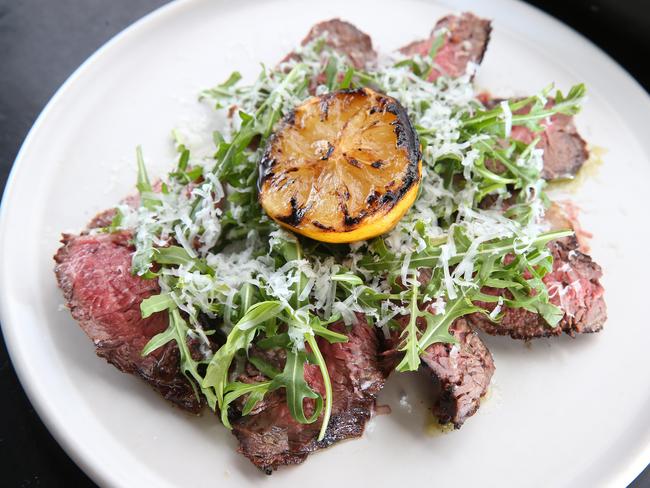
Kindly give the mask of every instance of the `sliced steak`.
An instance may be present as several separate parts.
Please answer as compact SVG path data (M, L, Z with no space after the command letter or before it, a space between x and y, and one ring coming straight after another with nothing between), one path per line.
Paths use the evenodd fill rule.
M440 392L438 397L432 408L433 413L439 420L443 424L451 422L457 430L464 422L478 410L481 398L485 395L489 386L495 367L492 356L483 342L464 319L457 319L450 328L450 332L459 341L458 345L439 343L434 344L427 348L421 356L423 364L420 369L430 374Z
M561 114L556 114L547 121L541 122L545 129L540 134L536 134L526 127L520 126L512 126L511 137L528 145L539 135L540 140L536 147L544 150L542 177L548 181L565 178L570 178L576 175L587 160L589 156L586 143L577 130L572 116ZM495 108L502 99L486 99L484 94L480 98L488 108ZM525 107L515 113L524 115L530 111L530 107ZM552 107L554 100L548 100L547 107Z
M478 410L481 399L486 393L495 369L492 355L478 335L474 332L465 319L461 318L456 320L450 327L450 332L457 340L459 344L435 343L428 347L421 355L420 371L433 379L436 396L431 410L441 424L452 423L455 428L460 428L464 422ZM387 369L392 370L403 356L396 348L399 343L399 333L394 333L389 341L388 350L384 353ZM409 319L405 317L399 320L404 325ZM417 325L422 328L426 326L424 322L420 323L420 318Z
M604 299L604 290L599 280L602 276L601 267L580 250L580 245L577 236L573 236L552 242L548 246L554 258L553 270L543 278L549 292L550 301L565 313L557 327L550 327L540 315L523 309L503 308L504 315L500 323L494 323L483 314L472 314L467 317L470 324L492 335L509 335L513 338L524 340L555 335L598 332L602 329L607 317L606 305ZM575 227L575 218L564 215L558 206L552 206L546 217L554 229ZM483 292L494 295L509 293L499 289L483 288ZM496 304L492 303L477 302L477 304L491 311L495 308Z
M85 234L94 229L101 229L110 226L117 212L117 208L113 207L98 213L88 224L82 233ZM121 200L120 204L124 204L134 209L140 206L140 196L138 193L134 193ZM154 191L160 191L161 184L160 180L153 183Z
M536 147L544 149L542 177L547 180L552 180L574 177L589 157L585 140L579 134L573 120L573 116L557 114L551 117L549 123L544 123L545 129L540 135L541 139ZM512 138L528 144L533 141L536 135L526 127L516 125L512 130ZM524 109L523 113L529 111Z
M347 57L355 68L362 69L375 63L377 58L377 53L373 50L371 37L358 29L352 24L336 18L315 24L310 30L306 37L302 40L301 45L303 46L316 39L323 37L326 43L335 50ZM283 62L292 59L300 59L300 55L294 52L292 52L284 58Z
M64 235L62 241L63 245L55 255L57 280L73 317L95 345L96 353L123 372L134 374L145 380L166 399L191 412L198 413L204 404L197 399L189 382L179 371L179 353L175 343L169 343L145 357L140 356L143 348L153 336L165 330L168 325L167 315L160 313L145 319L141 319L140 304L144 299L160 292L157 280L146 280L131 274L131 260L133 249L129 242L132 236L126 232L112 234Z
M480 64L484 56L489 41L491 30L491 24L489 20L482 19L471 13L464 13L459 16L455 15L446 16L438 21L427 39L413 42L403 47L398 51L408 56L416 55L427 56L431 50L433 42L441 33L445 32L445 43L438 49L435 59L436 67L428 78L432 81L443 75L453 77L458 77L466 74L469 63Z
M332 384L333 394L332 414L325 438L321 441L317 440L320 428L320 421L310 424L300 424L291 417L286 402L284 390L278 390L269 394L252 414L233 420L233 433L240 442L239 451L247 457L258 467L269 474L279 466L302 463L310 452L327 447L341 440L361 436L366 423L373 414L376 395L383 386L385 375L380 365L379 342L376 329L368 325L364 318L359 315L357 324L348 329L341 323L334 324L330 329L348 335L349 341L345 343L330 344L320 338L318 343L327 365ZM305 365L305 378L312 388L322 394L324 390L319 369L313 365ZM247 378L243 376L242 381L251 381L250 372ZM276 359L268 362L278 365ZM260 379L253 376L252 381Z
M597 332L601 330L607 317L603 288L599 281L602 275L601 268L590 257L575 249L575 246L564 241L556 241L548 245L554 257L553 271L544 277L550 296L550 301L565 313L557 327L550 327L540 315L523 309L504 307L502 320L498 324L481 314L473 314L467 317L471 325L491 335L508 335L516 339L529 339L559 335L566 333L573 336L577 333L586 333ZM502 290L486 288L482 292L494 295L502 294ZM476 302L490 311L496 307L494 303Z

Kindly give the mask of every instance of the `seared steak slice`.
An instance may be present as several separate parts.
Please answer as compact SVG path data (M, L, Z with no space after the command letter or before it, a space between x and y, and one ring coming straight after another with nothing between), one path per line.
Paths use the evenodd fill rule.
M561 335L563 332L573 336L577 333L586 333L597 332L601 330L607 317L603 288L599 281L602 275L601 268L587 255L577 250L575 238L570 238L569 243L565 240L552 242L548 245L554 258L553 271L543 278L550 295L550 301L565 313L557 327L550 327L540 315L523 309L503 308L504 315L500 323L495 323L481 313L468 316L468 320L472 325L491 335L509 335L513 338L526 340L534 338ZM486 288L482 291L489 294L497 295L504 292L496 289ZM478 302L477 304L491 311L497 304Z
M547 180L551 180L574 177L589 157L585 140L579 134L573 120L573 116L561 114L553 115L548 124L545 124L545 129L541 134L541 139L536 147L544 149L542 177ZM536 135L526 127L516 125L512 130L512 138L528 144L533 141ZM530 110L525 109L520 113L525 113ZM549 101L549 106L553 105L553 101Z
M269 394L251 414L239 418L233 422L233 433L240 442L239 451L247 457L258 467L269 474L279 466L302 463L310 452L327 447L340 440L361 436L367 421L371 418L375 405L375 396L384 385L385 375L380 366L377 330L368 324L362 316L358 316L358 323L348 330L343 323L334 324L330 329L348 335L348 342L332 344L320 339L318 343L327 365L332 384L333 394L332 414L325 438L321 441L317 440L320 428L320 421L310 424L300 424L291 417L286 402L284 390L277 390ZM313 365L305 365L305 378L312 388L323 394L322 380L319 369ZM240 381L258 381L262 378L251 377L250 371L248 376L240 377ZM279 367L277 358L268 361Z
M602 329L607 317L603 288L599 281L602 276L601 267L580 250L579 240L573 236L549 243L548 247L554 257L553 270L543 278L549 292L551 302L565 313L557 327L550 327L540 315L523 309L503 308L504 315L500 323L495 323L483 314L472 314L467 317L470 324L492 335L509 335L513 338L526 340L534 338L560 335L564 332L572 336L578 333L588 333L597 332ZM553 205L547 213L546 218L554 229L575 228L574 221L568 218L557 205ZM503 294L503 290L484 288L483 292L494 295ZM492 312L496 304L476 302ZM580 236L577 230L576 235Z
M578 132L573 121L573 116L558 114L551 118L550 124L544 132L539 144L544 151L544 167L542 173L542 177L547 180L552 180L574 177L587 160L589 155L585 141ZM516 127L515 138L525 141L526 137L521 127Z
M486 393L495 369L492 355L480 338L472 329L464 318L459 318L450 327L450 332L457 340L459 344L435 343L428 347L421 355L422 362L419 370L433 379L436 396L431 410L441 424L452 423L455 428L460 428L464 422L478 410L481 399ZM387 342L387 349L384 355L386 369L390 371L400 362L403 353L396 350L400 342L399 331L395 331ZM398 320L402 326L408 322L407 316ZM425 328L424 319L418 319L418 327Z
M110 208L99 213L89 222L82 234L85 234L94 229L101 229L110 226L117 212L117 208L115 206L114 208ZM123 199L120 203L127 205L135 210L140 204L140 195L136 193L130 195ZM162 182L156 180L153 185L154 189L157 192L161 190L159 188Z
M536 147L544 149L542 177L548 181L574 177L587 160L589 156L585 140L579 135L572 116L561 114L556 114L547 121L543 122L544 130L541 134L536 134L526 127L520 126L512 126L511 137L528 145L539 135L541 139ZM479 97L488 108L494 108L503 100L499 99L486 99L485 95ZM515 113L524 115L530 111L530 107L525 107ZM555 103L552 99L547 102L547 107L551 107Z
M358 29L352 24L336 18L315 24L310 30L306 37L302 40L301 45L304 46L310 42L320 37L324 37L327 44L335 50L348 57L353 66L358 69L362 69L375 63L377 58L377 53L373 50L371 37ZM300 55L296 53L292 52L284 58L283 62L292 59L300 59Z
M467 418L473 415L479 408L481 399L487 391L495 368L492 356L486 346L463 318L455 321L450 328L452 335L458 340L459 344L455 345L443 343L436 343L427 348L421 356L423 363L420 369L430 374L440 392L432 408L433 413L439 420L443 424L451 422L455 428L460 428Z
M415 41L401 48L400 52L408 56L418 54L422 56L427 56L431 49L433 42L444 29L446 31L444 44L438 49L435 60L437 66L428 78L432 81L443 75L453 77L458 77L465 74L470 63L480 64L484 56L489 41L491 30L491 24L489 20L482 19L471 13L464 13L459 16L455 15L449 15L439 20L434 27L429 38L419 41Z
M146 381L166 399L191 412L197 413L204 405L196 397L191 386L179 369L179 354L175 343L169 343L145 357L140 356L143 348L153 336L165 330L168 325L167 315L160 313L145 319L141 319L140 306L142 300L161 291L156 280L146 280L130 274L133 249L129 243L132 236L126 232L111 234L81 235L64 235L62 241L63 245L55 255L57 279L72 315L95 345L97 354L122 371L137 375Z

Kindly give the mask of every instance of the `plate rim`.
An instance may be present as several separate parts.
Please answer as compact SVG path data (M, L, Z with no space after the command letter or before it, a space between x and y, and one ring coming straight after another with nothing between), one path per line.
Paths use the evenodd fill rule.
M67 454L84 472L90 479L102 486L121 486L122 479L114 473L103 468L103 464L81 449L65 422L57 418L48 406L44 393L38 388L25 363L26 359L19 352L17 327L10 325L10 300L6 290L8 285L6 275L0 271L0 323L8 354L21 385L39 417L50 433ZM7 179L0 206L0 263L4 260L6 244L9 235L6 231L10 202L17 186L16 181L26 158L25 154L38 135L40 127L46 123L49 115L75 82L85 74L97 60L142 27L153 27L155 23L165 22L167 17L182 9L190 9L203 0L174 0L153 10L129 25L113 36L98 48L69 75L48 101L29 130L19 149ZM624 90L635 90L634 98L643 99L650 112L650 95L634 77L610 55L585 36L557 18L535 6L519 0L501 0L526 10L533 16L541 17L551 22L559 29L588 45L590 49L608 63L610 72L616 72L627 85ZM616 473L612 473L608 480L612 484L625 486L631 482L647 467L650 460L650 441ZM426 2L442 4L454 12L461 9L453 0L426 0ZM648 145L641 145L643 149L648 153Z

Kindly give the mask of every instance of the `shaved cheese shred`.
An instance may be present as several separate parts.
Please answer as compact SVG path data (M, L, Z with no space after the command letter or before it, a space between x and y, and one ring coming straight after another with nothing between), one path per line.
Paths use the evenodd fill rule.
M499 296L497 304L494 309L490 312L489 317L491 319L495 321L501 311L504 301L503 296Z
M247 228L251 197L255 199L255 186L227 179L221 182L212 169L220 141L212 136L214 127L202 120L173 132L177 147L190 149L189 165L204 172L190 184L173 176L157 194L155 207L120 204L121 228L135 229L135 261L146 263L136 271L145 276L155 248L178 244L187 254L189 263L159 269L160 288L186 314L192 327L190 337L209 345L198 316L223 319L227 331L243 307L242 289L253 287L256 298L277 301L293 314L287 331L296 349L304 349L305 334L311 333L310 313L326 320L343 320L347 325L356 323L358 314L364 314L388 335L394 318L410 314L386 274L369 271L362 266L364 256L375 253L372 243L352 243L347 251L334 256L319 252L283 254L283 249L301 244L293 234L275 226L262 213ZM456 78L438 77L433 83L394 57L383 57L372 81L386 94L399 100L413 119L422 140L422 176L417 201L391 232L381 237L384 248L401 261L395 266L393 279L401 278L402 288L415 286L413 272L419 272L413 258L442 242L437 264L442 269L442 284L427 288L428 269L418 276L423 288L418 300L436 315L445 314L446 300L454 300L476 284L477 256L481 245L494 239L515 239L515 253L525 253L543 229L544 204L540 196L545 182L528 180L521 190L529 217L523 224L504 216L502 206L511 196L505 189L493 194L496 202L489 208L478 208L476 203L484 194L476 181L487 166L482 151L475 149L492 135L463 135L463 116L483 108L476 98L472 77L478 65L470 62L466 73ZM325 93L329 88L323 84L323 66L333 66L339 74L347 72L347 59L332 49L325 49L322 37L296 49L296 55L285 61L275 70L264 67L259 77L248 87L221 85L214 95L226 123L218 136L227 141L261 105L275 111L278 118L303 101L311 82L316 81L315 93ZM533 144L516 159L518 169L540 171L543 164L543 152ZM463 186L450 191L438 163L462 168ZM514 118L507 101L500 104L505 138L511 135ZM262 148L248 150L234 165L247 163L253 168L260 159ZM558 286L550 292L564 296L568 287L579 292L579 281L566 287ZM317 141L311 149L316 156L323 152L325 141ZM496 319L502 309L503 297L489 315ZM368 305L367 296L380 296L380 305ZM456 243L455 231L460 229L467 243ZM243 116L226 117L225 113L236 108ZM415 56L414 63L426 65L427 59ZM547 259L549 253L539 252L536 261ZM228 103L224 107L218 97L226 93ZM234 238L232 227L239 231Z

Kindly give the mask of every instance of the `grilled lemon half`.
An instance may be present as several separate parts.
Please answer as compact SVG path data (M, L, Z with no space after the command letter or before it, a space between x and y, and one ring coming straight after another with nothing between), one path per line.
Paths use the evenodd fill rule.
M351 242L369 239L392 229L415 201L421 176L421 156L419 142L405 109L393 98L368 88L344 90L308 99L285 117L269 140L260 163L259 182L259 201L268 215L282 226L316 240L335 243Z

